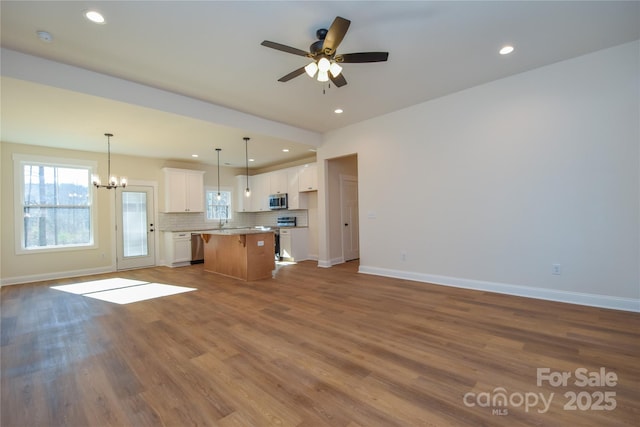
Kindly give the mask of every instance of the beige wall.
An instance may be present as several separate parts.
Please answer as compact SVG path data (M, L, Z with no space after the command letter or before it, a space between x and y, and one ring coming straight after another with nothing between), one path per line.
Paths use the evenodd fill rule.
M115 213L114 191L104 189L94 190L96 195L95 203L98 208L97 231L97 248L84 250L30 254L15 254L15 227L13 154L26 154L61 158L97 161L100 175L105 180L107 165L107 155L103 153L55 149L38 146L1 142L0 146L1 174L1 202L0 209L1 221L0 268L2 283L11 283L109 271L115 270L115 229L114 225ZM142 182L155 184L158 189L158 207L161 212L164 206L163 167L173 167L200 170L205 170L205 186L217 187L217 170L216 166L187 162L178 162L159 159L112 155L112 173L127 177L130 183ZM234 168L221 167L221 186L233 188L235 175L239 172Z

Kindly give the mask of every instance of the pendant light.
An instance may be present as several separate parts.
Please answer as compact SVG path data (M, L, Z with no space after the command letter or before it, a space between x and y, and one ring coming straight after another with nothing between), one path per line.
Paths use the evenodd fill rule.
M107 137L108 143L108 183L105 185L101 184L100 178L97 174L92 175L92 184L97 188L102 188L113 189L119 187L125 188L127 185L127 181L126 177L122 177L119 182L116 176L112 175L111 174L110 166L111 162L110 153L110 139L114 134L108 133L103 134Z
M221 200L220 183L220 154L221 148L216 148L217 156L217 166L218 164L217 171L217 197L216 197L219 202Z
M248 158L248 141L251 139L248 137L243 137L243 138L245 142L245 153L246 173L246 184L245 195L246 197L250 197L251 191L250 193L249 183L249 179Z

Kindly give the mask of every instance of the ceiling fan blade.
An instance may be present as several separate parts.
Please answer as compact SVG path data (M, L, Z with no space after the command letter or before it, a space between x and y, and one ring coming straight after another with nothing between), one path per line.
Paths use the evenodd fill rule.
M335 87L341 87L347 84L347 82L343 74L344 73L339 74L337 77L333 77L331 73L329 73L329 77L332 82L337 86Z
M286 82L296 77L305 73L305 67L300 67L302 68L297 69L286 75L277 80L281 82Z
M270 41L264 40L261 45L281 51L301 56L308 56L309 53L300 49L288 46L278 43Z
M353 53L343 54L336 57L336 61L340 62L349 63L359 63L382 62L387 61L389 53L387 52L362 52L358 53Z
M323 45L323 51L328 52L329 56L333 54L343 39L349 27L351 21L341 17L337 16L331 25L325 37Z

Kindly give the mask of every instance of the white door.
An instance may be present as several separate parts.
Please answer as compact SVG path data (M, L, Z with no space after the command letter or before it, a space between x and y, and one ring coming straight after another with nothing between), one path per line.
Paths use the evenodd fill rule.
M354 260L359 258L359 231L358 208L358 189L356 177L342 176L340 178L341 203L342 221L342 244L344 261Z
M147 267L155 265L155 227L153 211L154 204L153 199L153 186L136 186L132 185L122 189L117 189L116 198L117 233L117 270Z

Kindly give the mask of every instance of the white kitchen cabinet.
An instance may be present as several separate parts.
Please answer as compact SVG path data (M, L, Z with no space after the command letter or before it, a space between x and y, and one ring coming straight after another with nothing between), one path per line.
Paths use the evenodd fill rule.
M269 194L281 194L288 193L288 175L286 169L274 171L267 174L269 178L270 186Z
M300 192L312 191L316 191L318 188L317 163L311 163L300 167L299 172L299 188L298 186Z
M269 177L265 174L249 176L250 197L246 197L245 192L247 185L246 175L242 175L236 176L236 211L241 212L252 212L269 211L268 198L270 187Z
M204 212L204 171L188 170L183 169L163 168L165 176L165 212Z
M288 196L288 209L296 210L297 209L307 209L308 204L307 201L307 197L306 193L299 193L299 167L294 167L286 169L288 182L287 190Z
M269 203L268 199L270 188L270 180L268 174L253 175L250 190L251 188L251 211L255 212L268 211L269 209Z
M170 267L176 267L190 265L191 261L191 232L164 232L165 264Z
M245 174L236 176L235 207L236 212L251 212L251 196L246 198L245 192L247 185L247 178ZM249 177L249 186L251 187L251 177Z
M309 259L308 250L308 243L309 237L308 232L308 228L300 227L302 228L280 228L280 256L283 261L301 261Z

